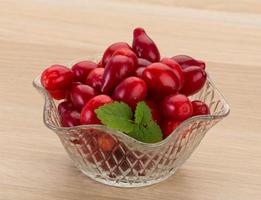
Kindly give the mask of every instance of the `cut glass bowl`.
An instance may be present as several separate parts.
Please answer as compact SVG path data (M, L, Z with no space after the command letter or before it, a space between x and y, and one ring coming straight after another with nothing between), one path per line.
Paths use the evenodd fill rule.
M191 99L200 100L206 103L210 109L211 115L197 116L188 119L179 125L170 136L160 142L152 144L143 143L136 140L123 133L108 128L102 125L83 125L70 128L61 127L60 118L57 109L57 105L58 101L54 101L49 95L47 91L43 88L38 77L33 81L34 87L43 95L45 102L44 104L43 115L44 124L51 130L56 133L68 154L73 161L76 167L86 175L96 181L109 185L121 187L139 187L154 184L162 181L173 175L190 156L199 144L209 129L229 114L229 107L221 94L215 87L209 76L205 85L196 95L190 97ZM98 140L99 137L108 137L113 140L114 146L112 151L105 152L99 147Z

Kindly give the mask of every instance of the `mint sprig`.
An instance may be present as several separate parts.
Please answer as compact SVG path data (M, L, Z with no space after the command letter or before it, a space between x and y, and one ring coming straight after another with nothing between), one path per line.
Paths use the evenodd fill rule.
M100 119L102 123L110 128L121 131L138 140L142 142L149 143L153 143L158 142L162 140L162 133L160 128L158 124L153 121L150 109L144 101L140 101L137 105L134 116L134 121L133 118L133 113L130 107L126 104L122 102L115 102L104 105L95 110L96 115Z
M149 123L152 119L151 111L150 109L144 101L142 101L138 103L135 111L135 123L138 124L145 124Z
M126 104L122 102L112 102L114 103L107 104L96 109L95 112L98 118L101 120L102 124L103 124L113 129L128 133L129 132L133 130L134 126L134 125L131 119L133 115L133 113L130 107Z

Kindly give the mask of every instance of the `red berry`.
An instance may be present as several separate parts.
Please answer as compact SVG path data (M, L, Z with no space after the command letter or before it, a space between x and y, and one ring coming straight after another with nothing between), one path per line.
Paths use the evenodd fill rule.
M99 66L95 63L91 61L82 61L80 62L79 62L73 65L72 68L73 74L74 72L75 81L78 81L84 83L85 80L90 71L98 67Z
M121 49L131 49L131 48L127 43L123 42L118 42L116 43L115 43L109 46L105 51L102 58L102 65L104 68L109 61L115 51Z
M169 122L169 120L165 120L161 125L161 128L163 132L163 138L167 138L179 125L182 122L180 121L174 121L170 120Z
M73 72L68 68L64 66L60 65L53 65L44 70L41 76L41 82L45 89L49 91L52 91L63 90L69 87L70 87L74 77Z
M178 78L180 83L180 85L179 89L181 89L181 88L184 84L184 75L182 69L178 63L173 60L169 58L163 58L161 61L161 63L165 64L173 69L173 71Z
M53 90L51 91L52 90L48 91L49 93L54 99L59 100L64 99L65 98L67 94L67 90Z
M165 97L163 101L161 103L160 108L162 115L166 118L170 120L184 120L192 116L193 110L192 105L189 99L184 95L180 94L175 94L177 95L172 95Z
M189 56L185 55L178 55L171 58L171 59L175 61L184 69L191 66L197 66L203 69L205 69L205 62L201 61L202 60L197 60Z
M121 82L116 88L114 91L112 96L114 100L122 101L126 103L131 107L132 107L134 110L138 102L144 100L147 94L147 86L145 82L141 79L136 77L129 77Z
M103 77L103 87L102 85L101 91L106 94L110 94L113 90L118 84L120 82L127 77L132 75L134 72L134 66L131 58L121 55L116 55L112 57L105 67L105 69Z
M134 66L134 68L137 68L138 59L136 54L130 49L126 48L121 48L123 49L116 50L113 54L113 56L118 55L123 55L128 57L132 59Z
M176 75L174 74L172 69L166 65L161 63L154 63L144 69L142 76L143 80L146 82L151 96L152 96L156 99L160 99L167 95L177 93L178 90L180 86L179 85L180 83Z
M142 78L142 74L145 69L145 67L140 67L136 69L135 72L135 76L138 76L136 77Z
M104 68L95 68L97 69L93 69L89 74L86 79L85 83L89 85L95 89L100 92L101 91L102 83L103 85L103 80Z
M58 111L60 115L64 114L65 112L74 110L74 107L72 103L68 101L65 101L61 102L58 106Z
M100 120L96 117L96 115L95 110L101 106L112 102L113 101L110 96L104 95L98 95L89 100L85 105L82 110L81 114L81 118L80 120L81 124L101 124Z
M92 98L97 95L97 93L91 86L85 85L77 85L71 89L71 93L70 93L72 104L73 102L74 107L80 110L81 110L84 105Z
M160 117L157 105L154 101L150 100L147 100L145 101L146 103L149 107L151 111L152 117L155 122L159 124L160 122Z
M200 115L206 115L210 114L210 112L209 108L204 102L197 100L191 102L193 107L193 116Z
M142 58L138 58L138 67L146 67L150 65L151 64L153 64L151 62L147 60Z
M74 110L69 110L71 111L67 111L62 114L61 115L61 123L63 127L71 127L80 125L80 113L78 111Z
M159 62L160 58L160 54L158 49L156 45L151 38L150 39L143 28L136 28L133 33L133 42L132 47L138 56L138 57L146 59L152 62Z
M72 82L71 86L69 86L71 87L67 89L67 92L65 98L67 101L71 102L71 92L72 88L73 88L78 85L82 85L82 83L80 82Z
M184 74L185 80L184 84L180 92L181 93L186 95L187 96L193 95L194 94L198 92L204 85L206 81L207 77L207 75L205 71L199 67L195 66L193 66L183 70Z
M115 140L109 135L107 134L101 134L97 136L97 142L100 149L104 152L108 152L112 151L114 147L116 144Z

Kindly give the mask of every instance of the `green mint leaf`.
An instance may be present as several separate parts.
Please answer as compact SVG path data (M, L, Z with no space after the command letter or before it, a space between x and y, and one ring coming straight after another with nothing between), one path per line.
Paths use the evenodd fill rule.
M135 124L135 126L131 132L128 135L142 142L147 143L154 143L158 142L162 140L162 133L160 128L158 124L153 121L151 121L146 125L148 126L144 126Z
M148 123L146 128L142 128L144 133L143 137L143 141L147 143L154 143L158 142L162 140L162 132L158 124L152 120Z
M162 140L162 132L159 126L156 122L153 121L151 111L147 104L143 101L142 101L138 103L135 112L135 126L131 132L128 134L132 137L133 137L138 140L147 143L153 143L158 142Z
M127 133L131 132L133 130L134 126L132 119L133 113L130 107L126 104L122 102L113 102L100 107L99 108L95 110L96 116L97 114L98 119L100 119L102 123L110 128Z
M151 111L147 104L143 101L142 101L138 103L135 111L135 123L138 124L145 124L149 123L152 119Z
M134 124L134 126L132 130L128 133L129 136L139 141L143 141L141 139L141 136L139 136L143 134L139 126L140 125Z
M135 121L132 120L133 116L133 113L130 107L126 104L122 102L115 102L104 105L95 110L96 115L101 121L105 125L110 128L123 132L136 139L142 142L149 143L153 143L158 142L162 140L162 133L160 128L158 124L153 121L151 111L147 104L143 101L138 103L135 112Z

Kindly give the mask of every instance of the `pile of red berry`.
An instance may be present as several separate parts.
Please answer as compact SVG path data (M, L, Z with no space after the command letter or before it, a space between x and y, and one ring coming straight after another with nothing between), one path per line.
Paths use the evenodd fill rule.
M142 28L136 28L133 33L133 42L131 48L127 43L123 42L114 43L106 49L100 62L96 63L91 61L82 61L73 65L71 69L61 65L53 65L44 70L41 76L41 82L44 87L54 99L59 100L64 99L58 106L62 126L69 127L85 124L102 124L96 115L95 110L104 105L115 101L124 102L134 110L137 104L142 101L145 101L151 111L152 118L161 128L164 138L168 136L181 122L195 115L204 115L209 114L209 108L204 102L198 101L190 101L188 96L195 94L204 86L207 76L205 70L205 62L183 55L178 55L171 58L161 58L158 48L152 40L148 36Z

